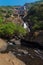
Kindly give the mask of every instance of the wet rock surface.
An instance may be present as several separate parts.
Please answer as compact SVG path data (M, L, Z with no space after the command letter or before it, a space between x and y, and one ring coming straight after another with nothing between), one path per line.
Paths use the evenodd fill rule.
M34 48L43 49L43 45L40 45L40 43L36 41L31 41L24 39L19 40L21 41L21 45L24 46L25 46L29 48Z
M13 43L15 45L20 45L20 43L21 45L20 40L12 39L9 41L9 43Z
M43 50L35 49L29 48L19 45L17 45L13 46L15 45L7 47L9 48L8 51L11 51L17 58L21 60L27 65L43 65Z
M38 30L34 32L33 36L34 36L33 40L39 42L40 45L43 46L43 30Z

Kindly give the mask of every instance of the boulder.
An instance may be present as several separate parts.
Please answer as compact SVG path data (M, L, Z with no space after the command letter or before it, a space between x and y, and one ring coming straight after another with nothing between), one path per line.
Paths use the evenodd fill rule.
M20 45L20 43L21 45L20 40L12 39L9 41L11 42L15 45Z
M6 41L2 39L0 39L0 52L4 52L7 48L8 45Z

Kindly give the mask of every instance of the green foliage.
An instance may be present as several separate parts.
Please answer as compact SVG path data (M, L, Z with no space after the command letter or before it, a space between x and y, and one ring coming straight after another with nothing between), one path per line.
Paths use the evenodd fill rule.
M0 37L1 35L3 36L6 35L4 36L9 36L13 34L14 31L13 24L9 23L5 24L1 24L0 27Z
M25 35L26 33L26 29L25 29L20 25L18 23L16 31L18 31L19 35Z
M13 22L9 22L4 24L2 22L0 25L0 36L4 37L2 36L6 37L10 37L9 38L15 35L16 33L17 36L22 35L22 36L26 34L26 30L21 26L17 24L11 23Z
M31 25L32 30L43 29L43 2L39 2L39 3L34 4L34 6L33 6L29 9L27 16L24 19L26 19L28 21L28 24L30 24ZM40 3L40 4L39 4ZM30 23L31 22L31 23Z
M36 30L40 28L41 27L37 24L36 24L31 28L34 30Z
M3 23L3 18L0 18L0 24Z

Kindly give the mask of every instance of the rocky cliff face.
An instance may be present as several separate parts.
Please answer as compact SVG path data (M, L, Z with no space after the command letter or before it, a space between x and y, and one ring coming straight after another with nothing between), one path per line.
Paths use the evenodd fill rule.
M28 40L30 40L38 42L40 42L38 43L43 45L43 14L42 16L43 12L43 2L41 1L38 2L34 3L33 2L33 6L28 10L27 14L28 15L24 17L24 21L28 23L28 27L30 28L30 31L29 36L28 34L26 40L28 37ZM30 5L28 4L27 4L28 6ZM32 4L31 4L31 5L32 5Z
M40 45L43 45L43 30L38 31L34 32L33 36L33 40L36 41L40 43Z

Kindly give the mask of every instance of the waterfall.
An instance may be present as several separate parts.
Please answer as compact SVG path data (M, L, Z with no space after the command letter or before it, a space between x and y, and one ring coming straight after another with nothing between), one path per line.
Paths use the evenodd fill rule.
M27 22L26 24L25 21L23 26L26 30L27 28L30 33L30 29L27 24Z
M26 24L27 23L24 23L24 27L25 29L28 28Z

